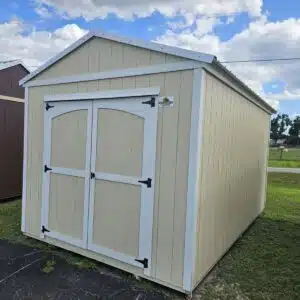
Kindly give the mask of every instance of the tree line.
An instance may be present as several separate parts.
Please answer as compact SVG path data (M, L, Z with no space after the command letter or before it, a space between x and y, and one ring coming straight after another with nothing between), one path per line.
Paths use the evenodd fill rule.
M276 116L272 118L271 123L270 133L270 137L274 142L275 146L277 144L278 140L282 139L286 140L285 144L296 146L296 145L300 145L300 116L296 116L293 120L286 114L277 114Z

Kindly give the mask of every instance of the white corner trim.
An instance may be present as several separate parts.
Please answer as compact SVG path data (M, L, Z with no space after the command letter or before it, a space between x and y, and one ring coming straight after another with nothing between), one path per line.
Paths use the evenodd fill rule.
M110 90L98 92L77 93L71 94L67 94L45 95L44 97L44 102L63 101L86 100L99 99L107 99L126 98L130 97L149 96L156 96L160 94L160 88L139 88L135 89L128 89L114 90Z
M111 71L107 71L95 73L90 73L78 75L64 76L54 78L50 79L38 80L33 80L23 85L25 86L40 86L51 85L89 81L109 79L129 77L143 75L147 75L160 73L173 72L183 70L187 70L197 68L203 65L199 62L187 61L182 61L184 62L165 64L161 64L153 66L134 68L122 69Z
M13 97L2 95L0 95L0 100L4 100L16 102L24 103L24 99L20 98Z
M192 108L189 154L188 190L187 195L187 202L186 225L185 234L184 267L183 286L185 291L192 292L193 286L193 279L196 261L196 242L197 220L199 196L200 156L201 151L202 129L203 114L204 92L204 77L205 75L203 69L194 69L193 87Z
M130 45L159 52L177 56L182 57L189 59L206 63L212 63L215 58L213 55L192 51L176 47L173 47L152 42L140 40L124 38L115 36L101 32L90 32L84 36L80 39L55 56L49 60L43 65L19 81L20 86L21 85L28 81L70 53L79 47L84 43L93 38L93 37L97 37Z
M23 151L23 168L22 189L22 214L21 227L21 231L24 232L26 231L26 193L27 189L26 184L27 164L27 156L28 140L27 142L28 136L28 89L26 86L25 90L25 94L24 113L24 122Z

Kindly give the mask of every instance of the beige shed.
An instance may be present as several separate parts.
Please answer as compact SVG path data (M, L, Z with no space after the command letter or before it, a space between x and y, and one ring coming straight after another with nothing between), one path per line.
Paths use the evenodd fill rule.
M152 43L122 38L100 33L89 33L77 42L20 81L26 89L25 115L24 172L22 218L22 231L26 235L74 252L126 271L185 293L190 293L238 238L264 209L270 114L275 110L219 63L214 56Z

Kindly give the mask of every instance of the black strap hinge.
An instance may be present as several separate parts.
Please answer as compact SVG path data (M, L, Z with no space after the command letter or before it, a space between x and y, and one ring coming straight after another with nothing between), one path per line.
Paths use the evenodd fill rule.
M95 173L92 172L91 175L91 179L95 179L96 175L95 177Z
M147 188L151 188L152 186L152 179L150 178L146 179L148 180L142 181L137 181L140 183L147 185Z
M47 173L47 172L53 170L50 168L46 165L44 165L44 172Z
M143 104L147 104L151 106L151 107L155 107L155 97L152 97L151 100L143 102L141 103Z
M49 232L51 232L49 230L44 227L46 226L42 226L42 230L41 231L42 233Z
M148 259L144 258L146 259L141 260L137 259L135 259L135 261L140 263L143 264L143 265L145 269L148 268Z
M47 112L49 109L55 107L51 105L47 102L46 105L47 106L45 107Z

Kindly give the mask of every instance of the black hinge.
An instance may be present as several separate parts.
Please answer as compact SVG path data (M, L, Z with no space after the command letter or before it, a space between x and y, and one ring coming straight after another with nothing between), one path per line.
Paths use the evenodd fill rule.
M148 180L142 181L137 181L140 183L147 185L147 188L151 188L152 184L152 179L150 178L146 179Z
M151 106L151 107L155 107L155 97L152 97L151 100L143 102L141 103L143 104L147 104Z
M49 109L55 107L51 105L47 102L46 104L46 108L47 112Z
M144 258L146 259L140 260L136 259L134 260L140 263L143 264L143 265L145 269L148 268L148 259Z
M47 167L47 165L44 166L44 171L45 173L52 170L51 168Z
M91 179L94 179L96 177L95 174L96 173L91 173Z
M42 226L42 230L41 231L42 233L49 232L51 232L49 230L44 227L46 226Z

